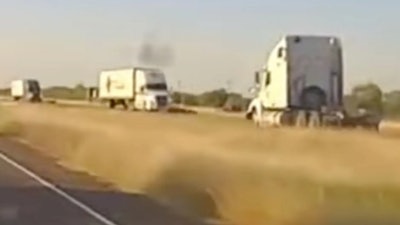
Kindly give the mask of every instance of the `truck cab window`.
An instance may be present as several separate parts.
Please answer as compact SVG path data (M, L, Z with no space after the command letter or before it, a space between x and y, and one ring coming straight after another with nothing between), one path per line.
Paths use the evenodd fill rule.
M265 85L268 86L270 84L271 80L270 72L268 71L266 74Z
M29 80L27 82L27 88L29 92L34 93L40 92L40 87L38 82L37 81Z
M153 84L148 84L146 85L146 89L151 90L167 90L167 85L164 83L157 83Z
M282 47L281 46L278 50L278 58L282 58L284 55L284 48Z

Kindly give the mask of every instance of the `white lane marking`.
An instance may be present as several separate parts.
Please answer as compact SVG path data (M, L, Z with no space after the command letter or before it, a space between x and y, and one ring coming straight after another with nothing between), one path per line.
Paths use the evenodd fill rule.
M75 206L79 208L103 224L108 225L117 225L117 224L113 222L91 208L70 195L64 191L60 189L53 184L47 181L28 169L24 167L12 159L2 153L0 153L0 159L1 159L10 165L14 167L22 172L45 187L57 194L64 199L71 203Z

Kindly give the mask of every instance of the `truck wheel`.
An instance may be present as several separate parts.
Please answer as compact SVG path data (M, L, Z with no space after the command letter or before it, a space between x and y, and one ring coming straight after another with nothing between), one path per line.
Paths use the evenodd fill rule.
M109 103L109 107L110 109L114 109L116 107L116 103L115 100L110 100Z
M125 100L121 100L119 103L122 105L124 110L128 110L128 105L126 101Z
M306 111L301 110L300 112L299 110L296 116L295 125L297 127L306 127L307 125L307 115Z
M41 102L41 98L38 96L34 96L31 101L34 103L40 103Z
M321 119L321 126L323 127L327 127L331 126L340 127L340 123L337 118L333 119L323 115Z
M309 120L308 126L312 128L317 128L321 126L321 120L320 113L315 111L311 112Z
M283 126L289 126L293 125L294 119L293 113L289 111L285 112L282 112L282 115L280 119L280 124Z
M250 112L246 113L246 119L249 120L253 120L255 112L255 110L253 107L252 110Z

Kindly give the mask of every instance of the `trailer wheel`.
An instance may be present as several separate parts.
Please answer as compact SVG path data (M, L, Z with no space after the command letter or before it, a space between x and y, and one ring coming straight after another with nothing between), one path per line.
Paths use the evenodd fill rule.
M283 126L289 126L293 125L295 117L294 119L293 114L293 113L289 111L285 111L284 113L283 111L280 119L280 124Z
M295 126L298 127L306 127L307 125L307 115L306 111L301 110L300 112L299 110L296 116Z
M246 116L245 116L247 120L253 120L254 118L255 112L256 112L255 108L252 108L251 111L246 113Z
M124 110L128 110L128 105L126 101L124 100L122 100L118 103L122 105Z
M116 104L115 99L114 101L113 99L109 101L109 107L110 109L114 109L116 106Z
M335 116L326 115L322 115L321 118L321 126L324 127L342 127L341 119Z
M309 119L308 126L312 128L317 128L321 126L321 117L319 112L315 111L314 111L310 113L310 117Z

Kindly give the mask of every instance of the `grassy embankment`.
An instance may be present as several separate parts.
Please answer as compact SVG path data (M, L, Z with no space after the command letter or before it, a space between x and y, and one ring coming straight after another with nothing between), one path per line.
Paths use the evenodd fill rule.
M392 129L391 135L380 135L358 131L327 131L276 129L257 130L252 124L245 121L208 115L177 115L134 113L94 109L60 108L53 106L9 106L6 111L13 114L13 120L19 123L18 135L39 147L42 151L59 159L60 163L72 169L85 171L113 182L125 191L146 193L184 212L204 217L216 216L233 224L247 225L260 224L297 224L400 224L400 198L400 139L396 134L397 128Z

